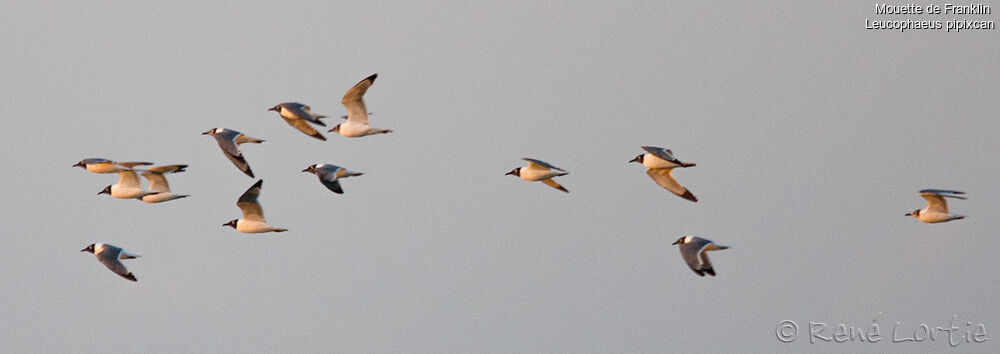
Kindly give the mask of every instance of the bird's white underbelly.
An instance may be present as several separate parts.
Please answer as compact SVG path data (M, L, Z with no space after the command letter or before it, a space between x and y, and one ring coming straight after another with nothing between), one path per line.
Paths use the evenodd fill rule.
M932 213L921 211L918 217L919 220L926 223L936 223L949 221L954 219L956 216L946 213Z
M111 189L111 195L116 198L123 199L127 199L140 198L150 193L139 188L127 187L122 187L117 185L113 185Z
M368 135L372 132L372 127L368 124L362 124L346 122L340 125L339 132L342 136L349 137L359 137Z
M244 233L261 233L266 232L273 231L273 227L270 226L265 223L257 221L250 221L242 219L238 219L236 227L237 231Z
M143 202L152 203L158 203L180 198L182 196L168 192L162 192L164 193L153 194L144 196L141 198Z
M664 160L652 154L646 154L643 158L642 164L646 167L652 169L668 168L672 168L679 167L680 165Z
M561 172L547 171L543 171L531 169L522 168L520 172L520 177L525 180L530 181L537 181L547 179L565 174Z

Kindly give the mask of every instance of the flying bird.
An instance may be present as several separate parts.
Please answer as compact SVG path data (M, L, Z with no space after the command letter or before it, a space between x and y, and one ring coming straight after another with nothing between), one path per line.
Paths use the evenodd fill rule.
M338 179L342 178L364 175L362 173L348 170L335 165L325 164L313 164L300 172L309 172L315 174L318 178L320 182L330 190L338 194L344 194Z
M691 269L700 276L704 276L706 273L712 276L717 276L706 253L707 251L728 249L728 246L722 245L706 239L692 236L686 236L678 239L672 245L679 245L680 254Z
M121 248L109 244L97 243L88 246L80 252L88 252L93 253L100 262L113 272L133 282L137 281L136 277L130 272L126 268L120 261L126 259L133 259L141 256L126 252Z
M181 195L172 193L166 179L165 174L170 173L176 173L185 172L186 165L168 165L164 166L159 166L148 168L140 174L150 182L149 191L158 193L144 196L140 199L144 202L151 203L158 203L188 197L188 195Z
M287 229L274 227L268 225L264 217L263 209L257 200L261 190L262 180L259 180L240 196L236 205L242 210L242 218L233 220L221 226L230 226L243 233L251 233L282 232L287 231Z
M524 167L518 167L504 175L515 175L526 181L540 181L552 187L562 191L568 193L567 189L555 182L552 178L568 174L568 172L545 162L539 160L528 158L521 159L530 163Z
M318 119L327 117L323 115L313 114L310 107L299 103L291 102L279 104L269 109L271 111L276 111L288 124L302 132L317 139L326 141L325 137L309 124L310 123L325 127L327 125Z
M679 167L685 168L695 166L695 163L682 162L674 157L671 150L658 147L648 146L641 146L648 153L638 155L629 162L638 162L647 168L646 173L660 186L683 198L697 203L697 198L688 190L674 179L672 175L672 169Z
M118 163L111 160L100 158L89 158L80 161L72 167L80 167L90 172L102 174L116 173L123 169L128 169L131 167L124 167L125 165L134 167L135 166L150 165L153 163L145 162L126 162Z
M201 134L204 135L209 135L214 137L225 156L238 168L250 177L255 177L249 166L238 147L240 145L244 143L261 143L265 141L249 137L240 132L223 128L213 128Z
M333 127L329 132L336 132L345 137L360 137L368 135L386 133L391 133L393 130L373 128L369 123L367 107L363 99L364 94L373 83L378 74L373 74L358 83L346 92L341 102L348 109L347 121Z
M142 200L142 198L150 195L154 195L160 193L155 191L149 191L142 189L140 180L136 170L132 169L133 165L130 163L118 163L128 169L120 169L118 173L119 179L116 184L108 186L97 194L108 194L113 197L121 199L137 199Z
M905 214L907 216L911 216L925 223L939 223L954 220L964 219L966 216L950 214L948 208L947 201L943 198L967 199L959 195L965 194L964 192L948 190L924 189L919 192L922 197L929 203L924 209L918 210Z

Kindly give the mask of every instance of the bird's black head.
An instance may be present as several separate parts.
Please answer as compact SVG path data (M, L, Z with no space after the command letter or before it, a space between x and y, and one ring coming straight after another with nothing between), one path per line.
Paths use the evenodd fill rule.
M111 185L108 186L100 192L99 191L98 195L102 194L106 194L111 195Z
M910 213L905 214L905 216L909 216L918 217L920 213L921 210L918 209Z
M281 108L281 106L279 105L277 105L273 107L268 109L269 111L273 111L280 112Z
M316 165L310 165L310 166L300 172L306 172L315 173L315 171Z
M641 154L628 162L630 163L634 162L643 163L644 158L644 154Z
M337 124L337 125L332 128L333 129L328 130L328 132L338 132L339 134L340 125L342 124Z
M235 230L238 220L237 218L226 223L221 225L222 226L230 226L234 228Z
M671 244L674 245L682 244L686 243L684 241L686 237L686 236L678 239L673 243Z
M73 167L78 167L85 168L86 170L86 165L83 160L73 165Z
M95 253L95 244L92 244L81 250L81 252L85 252Z
M506 175L511 175L520 176L520 167L518 167L505 174Z
M213 128L207 131L202 133L202 135L214 135L215 133L216 128Z

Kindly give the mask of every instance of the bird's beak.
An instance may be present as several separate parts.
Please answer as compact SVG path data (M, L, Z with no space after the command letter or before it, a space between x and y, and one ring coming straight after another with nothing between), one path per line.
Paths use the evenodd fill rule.
M210 134L211 130L201 133L202 135L206 135Z
M268 111L279 111L279 107L275 106L276 107L269 108Z
M85 168L85 164L84 166L83 162L79 162L75 164L74 163L73 167L80 167Z
M913 213L911 212L904 215L905 216L912 216Z
M312 168L307 168L301 171L302 172L310 172L310 169Z
M514 173L513 169L512 171L505 173L505 175L513 175Z
M640 157L639 158L638 156L633 159L629 161L629 163L636 162L641 162L639 161Z
M85 248L80 251L81 252L85 252L89 249Z
M673 243L672 244L672 245L676 245L680 243L680 240L678 240Z

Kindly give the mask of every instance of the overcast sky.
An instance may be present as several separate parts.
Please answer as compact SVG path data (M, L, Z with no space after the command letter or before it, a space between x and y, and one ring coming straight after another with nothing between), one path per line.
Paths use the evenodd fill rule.
M1000 159L1000 31L866 30L865 19L900 20L907 15L875 15L873 2L676 2L498 2L487 4L367 1L344 4L176 3L4 3L0 58L4 195L0 210L0 352L245 352L286 351L525 352L942 351L951 349L941 334L932 342L890 343L894 323L910 336L921 324L945 328L956 314L959 338L982 322L990 341L957 346L963 351L1000 352L1000 240ZM375 126L396 132L353 139L327 133L328 141L315 140L291 128L267 108L281 102L298 101L334 118L347 112L339 101L348 88L374 72L380 75L365 97ZM89 157L190 165L187 172L168 176L174 191L192 197L154 205L96 194L117 179L69 167ZM291 231L250 236L220 225L240 216L235 199L255 181L234 168L204 131L219 126L267 140L241 149L264 186L260 198L269 223ZM644 145L662 146L698 166L673 172L700 200L693 204L658 187L632 160ZM951 211L969 218L942 224L924 224L903 214L926 206L916 191L927 187L967 191L969 199L951 201ZM710 254L719 276L700 278L685 265L672 241L685 235L701 236L732 247ZM884 339L882 343L808 343L809 321L844 325L867 328L876 319ZM570 172L559 181L570 194L503 174L522 163L521 156L545 160ZM125 262L139 282L118 278L81 249L94 242L112 243L143 257ZM342 181L345 194L335 196L302 169L314 163L333 163L366 174ZM779 343L774 330L785 319L800 326L793 343ZM995 15L914 15L914 20L997 19Z

